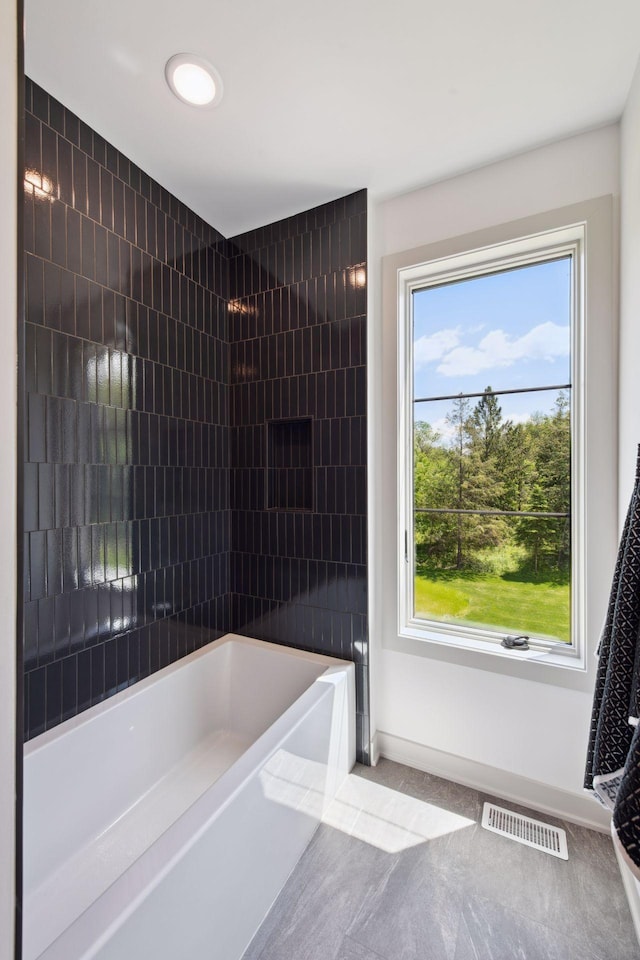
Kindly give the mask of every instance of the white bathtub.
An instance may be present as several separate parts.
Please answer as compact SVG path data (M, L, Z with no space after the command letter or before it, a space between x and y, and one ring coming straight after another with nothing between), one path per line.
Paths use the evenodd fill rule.
M23 960L138 960L147 956L159 960L239 960L310 839L323 812L355 761L354 664L232 635L228 635L26 744L24 760L24 851Z

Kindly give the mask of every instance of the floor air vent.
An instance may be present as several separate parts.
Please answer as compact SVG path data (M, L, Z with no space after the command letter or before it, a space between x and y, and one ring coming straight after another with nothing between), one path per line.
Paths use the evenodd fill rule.
M565 831L540 821L526 817L490 803L484 803L482 825L486 829L562 859L568 860L567 844Z

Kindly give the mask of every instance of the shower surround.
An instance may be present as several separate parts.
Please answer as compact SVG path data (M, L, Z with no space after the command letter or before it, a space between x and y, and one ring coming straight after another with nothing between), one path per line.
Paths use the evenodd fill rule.
M233 239L227 246L230 270L230 383L232 548L230 577L234 631L356 661L358 756L366 760L369 751L367 606L366 353L366 191L360 192Z
M228 241L41 88L26 81L25 269L26 297L24 368L24 667L25 739L31 738L230 631L355 660L357 680L357 750L361 761L369 757L366 557L366 191L360 192Z

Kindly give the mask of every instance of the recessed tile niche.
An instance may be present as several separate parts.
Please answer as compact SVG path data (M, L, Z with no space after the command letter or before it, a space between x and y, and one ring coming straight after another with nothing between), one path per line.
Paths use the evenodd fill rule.
M272 421L267 423L267 509L310 511L313 511L313 463L312 418Z

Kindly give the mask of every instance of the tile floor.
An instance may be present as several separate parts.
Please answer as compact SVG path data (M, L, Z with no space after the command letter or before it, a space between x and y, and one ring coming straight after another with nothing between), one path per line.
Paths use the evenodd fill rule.
M479 824L486 795L383 759L376 768L356 767L245 954L243 960L639 960L640 953L611 843L607 836L497 800L499 804L564 827L568 835L569 861L564 861L485 831Z

